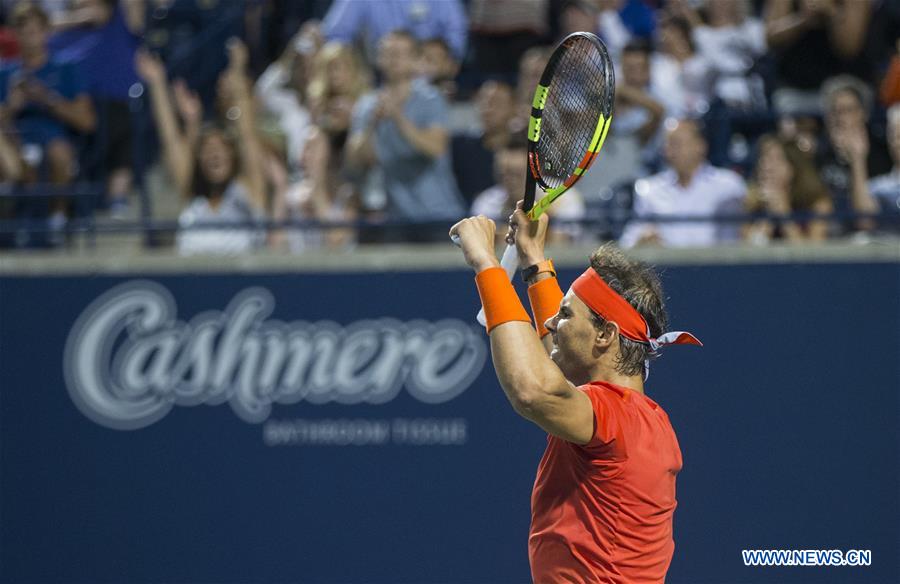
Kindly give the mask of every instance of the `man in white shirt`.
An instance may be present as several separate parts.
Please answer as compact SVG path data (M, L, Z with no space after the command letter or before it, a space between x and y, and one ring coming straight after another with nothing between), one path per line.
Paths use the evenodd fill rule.
M660 173L636 182L632 221L627 224L620 241L622 248L645 244L656 244L669 247L700 247L738 240L739 226L733 222L717 223L712 219L718 215L732 215L740 212L747 186L739 175L731 171L711 166L707 160L707 144L697 123L691 120L666 121L666 136L664 155L669 168ZM650 222L640 220L649 216L678 218L695 217L702 219L696 221Z

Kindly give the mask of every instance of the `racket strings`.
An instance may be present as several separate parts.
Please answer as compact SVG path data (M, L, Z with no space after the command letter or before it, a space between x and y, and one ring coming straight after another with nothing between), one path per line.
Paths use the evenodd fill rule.
M536 146L541 177L548 187L554 188L562 184L571 176L589 150L600 115L610 116L612 108L613 84L609 59L596 45L586 40L578 40L562 55L557 65L549 88L547 100L543 113L541 135Z

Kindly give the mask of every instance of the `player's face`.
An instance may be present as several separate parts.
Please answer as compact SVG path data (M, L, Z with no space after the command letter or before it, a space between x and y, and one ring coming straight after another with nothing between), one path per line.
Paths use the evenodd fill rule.
M595 364L597 357L594 352L594 346L598 333L591 311L570 289L563 299L556 315L545 323L553 342L553 346L550 356L568 379L574 382L579 381L590 368Z

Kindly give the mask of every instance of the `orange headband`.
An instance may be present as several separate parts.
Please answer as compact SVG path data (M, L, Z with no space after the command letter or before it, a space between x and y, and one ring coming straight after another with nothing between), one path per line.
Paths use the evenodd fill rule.
M656 338L650 337L649 328L645 320L636 309L610 287L593 268L589 268L573 282L572 289L576 296L580 299L593 311L606 320L617 323L622 335L631 340L650 345L653 352L663 345L678 344L703 345L692 333L679 331L667 332Z

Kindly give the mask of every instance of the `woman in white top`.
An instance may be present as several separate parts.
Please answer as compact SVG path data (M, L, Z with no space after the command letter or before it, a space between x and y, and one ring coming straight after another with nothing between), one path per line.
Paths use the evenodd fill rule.
M180 254L238 254L253 250L264 243L264 237L258 229L239 227L217 228L202 227L222 223L238 223L251 224L265 216L265 183L261 149L256 135L249 79L246 75L247 49L240 41L232 41L229 46L229 66L220 78L218 103L233 128L218 125L202 126L203 111L199 99L181 82L175 82L172 100L163 64L155 57L145 52L138 53L136 65L139 73L149 86L154 116L161 140L165 165L177 189L189 203L179 218L180 229L175 241ZM183 122L183 129L179 127L175 111L176 105Z
M692 38L698 54L706 61L715 77L713 94L730 108L745 110L760 110L766 107L763 82L759 75L752 72L755 61L766 53L765 26L760 19L750 16L750 0L708 0L705 4L705 21L692 9L686 0L672 0L668 11L687 20L693 27Z

